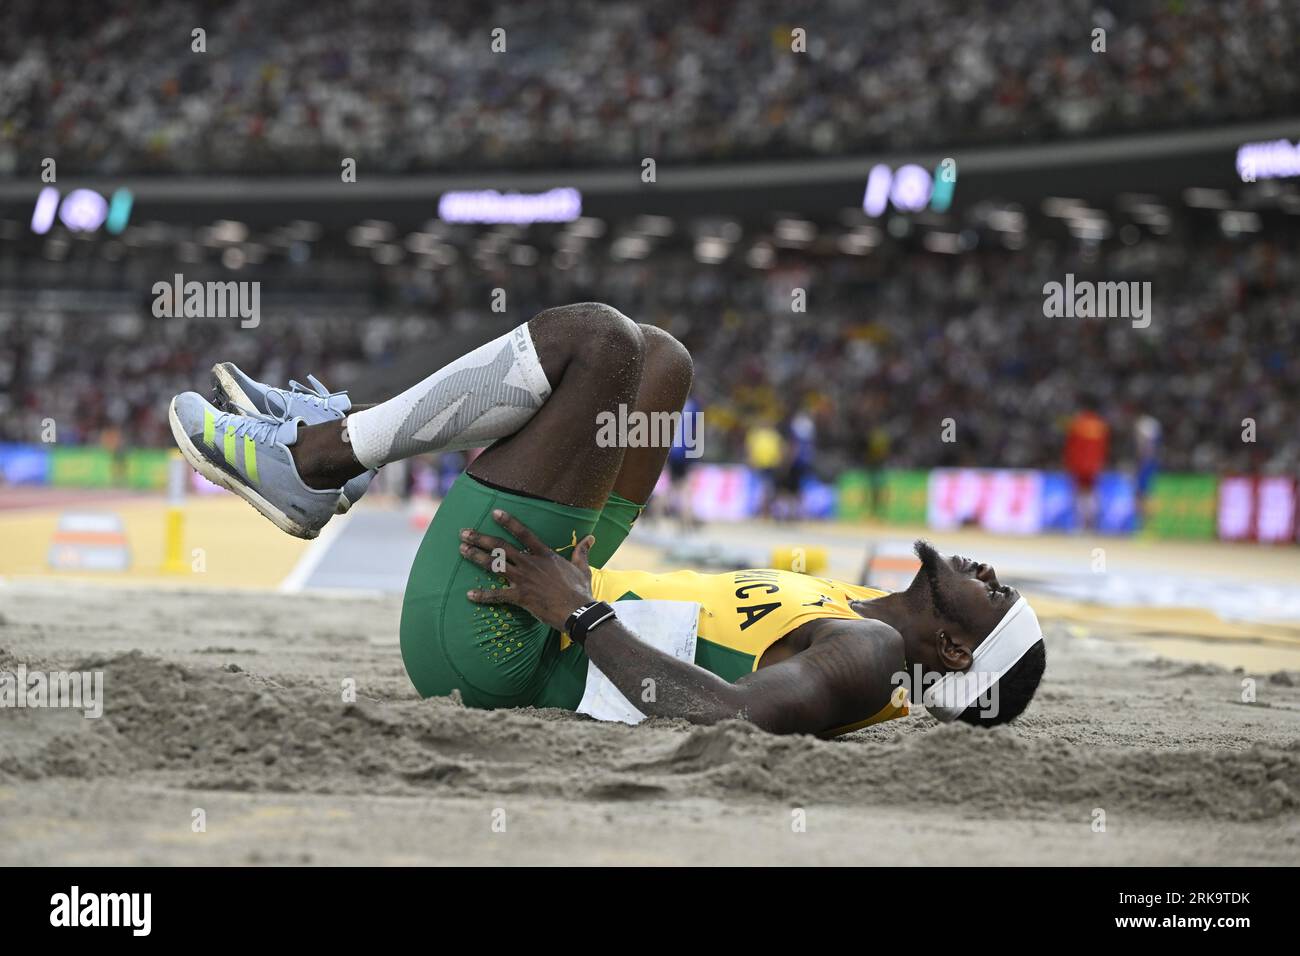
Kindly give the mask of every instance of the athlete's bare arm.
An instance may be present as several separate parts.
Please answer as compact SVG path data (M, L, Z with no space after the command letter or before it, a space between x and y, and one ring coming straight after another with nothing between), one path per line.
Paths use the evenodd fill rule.
M774 733L823 733L863 721L886 707L895 688L894 677L905 670L903 637L892 627L879 621L822 619L803 626L816 631L808 648L783 661L764 667L740 679L735 686L749 693L760 709L759 718L747 718Z
M774 733L821 733L868 718L887 705L893 688L891 677L904 669L902 637L890 626L875 620L819 622L808 648L785 661L758 670L733 684L694 664L677 659L641 642L616 618L589 632L584 646L590 658L628 699L649 716L680 717L701 725L738 717ZM560 630L574 609L592 600L587 556L592 538L579 543L568 561L546 547L528 528L502 511L493 516L527 550L521 551L506 540L471 531L462 532L461 555L491 571L494 553L506 556L506 589L471 591L468 598L479 603L505 603L520 606L550 626ZM653 680L653 699L645 699L646 679Z

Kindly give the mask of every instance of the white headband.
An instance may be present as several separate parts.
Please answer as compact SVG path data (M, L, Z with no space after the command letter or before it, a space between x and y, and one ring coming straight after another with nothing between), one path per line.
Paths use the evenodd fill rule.
M1043 635L1035 612L1021 596L983 641L973 650L970 669L963 672L954 671L946 673L935 683L924 689L923 702L928 713L944 723L954 720L1011 669Z

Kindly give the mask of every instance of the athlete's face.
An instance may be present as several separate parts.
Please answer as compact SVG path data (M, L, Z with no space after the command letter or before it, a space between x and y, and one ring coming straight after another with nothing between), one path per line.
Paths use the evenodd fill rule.
M1020 597L1016 589L1001 584L993 567L961 555L943 556L925 541L916 541L914 550L921 562L921 567L910 589L927 607L930 622L926 633L935 637L935 661L948 669L963 669L961 662L988 634Z

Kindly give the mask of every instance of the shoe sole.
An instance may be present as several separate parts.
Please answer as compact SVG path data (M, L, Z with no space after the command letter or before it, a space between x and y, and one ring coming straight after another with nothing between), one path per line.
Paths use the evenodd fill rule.
M187 462L202 476L213 483L239 496L283 531L298 538L311 540L319 535L319 529L310 529L291 518L250 487L235 480L227 473L211 464L199 451L182 425L176 410L176 398L169 405L169 422L174 439Z
M229 369L231 363L223 362L213 366L212 371L215 381L215 404L224 411L250 415L261 414ZM353 503L341 492L334 512L339 515L347 513Z
M261 414L229 370L230 363L223 362L213 366L212 371L216 384L215 392L218 400L217 404L225 411L243 414Z

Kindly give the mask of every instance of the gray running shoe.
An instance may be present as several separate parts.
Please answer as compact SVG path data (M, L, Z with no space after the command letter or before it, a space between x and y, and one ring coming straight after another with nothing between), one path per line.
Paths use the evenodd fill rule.
M222 362L213 367L217 405L229 411L247 415L264 415L283 420L300 416L308 426L339 420L352 408L346 390L332 394L312 375L308 375L309 389L291 379L287 390L254 380L231 362ZM343 487L336 509L338 514L346 513L365 493L378 470L368 470L348 481Z
M289 447L296 442L300 418L282 421L266 416L248 416L220 411L195 392L185 392L173 398L169 408L169 420L173 435L186 460L207 479L241 496L285 532L300 538L313 539L334 514L341 489L319 490L308 487L300 478Z

